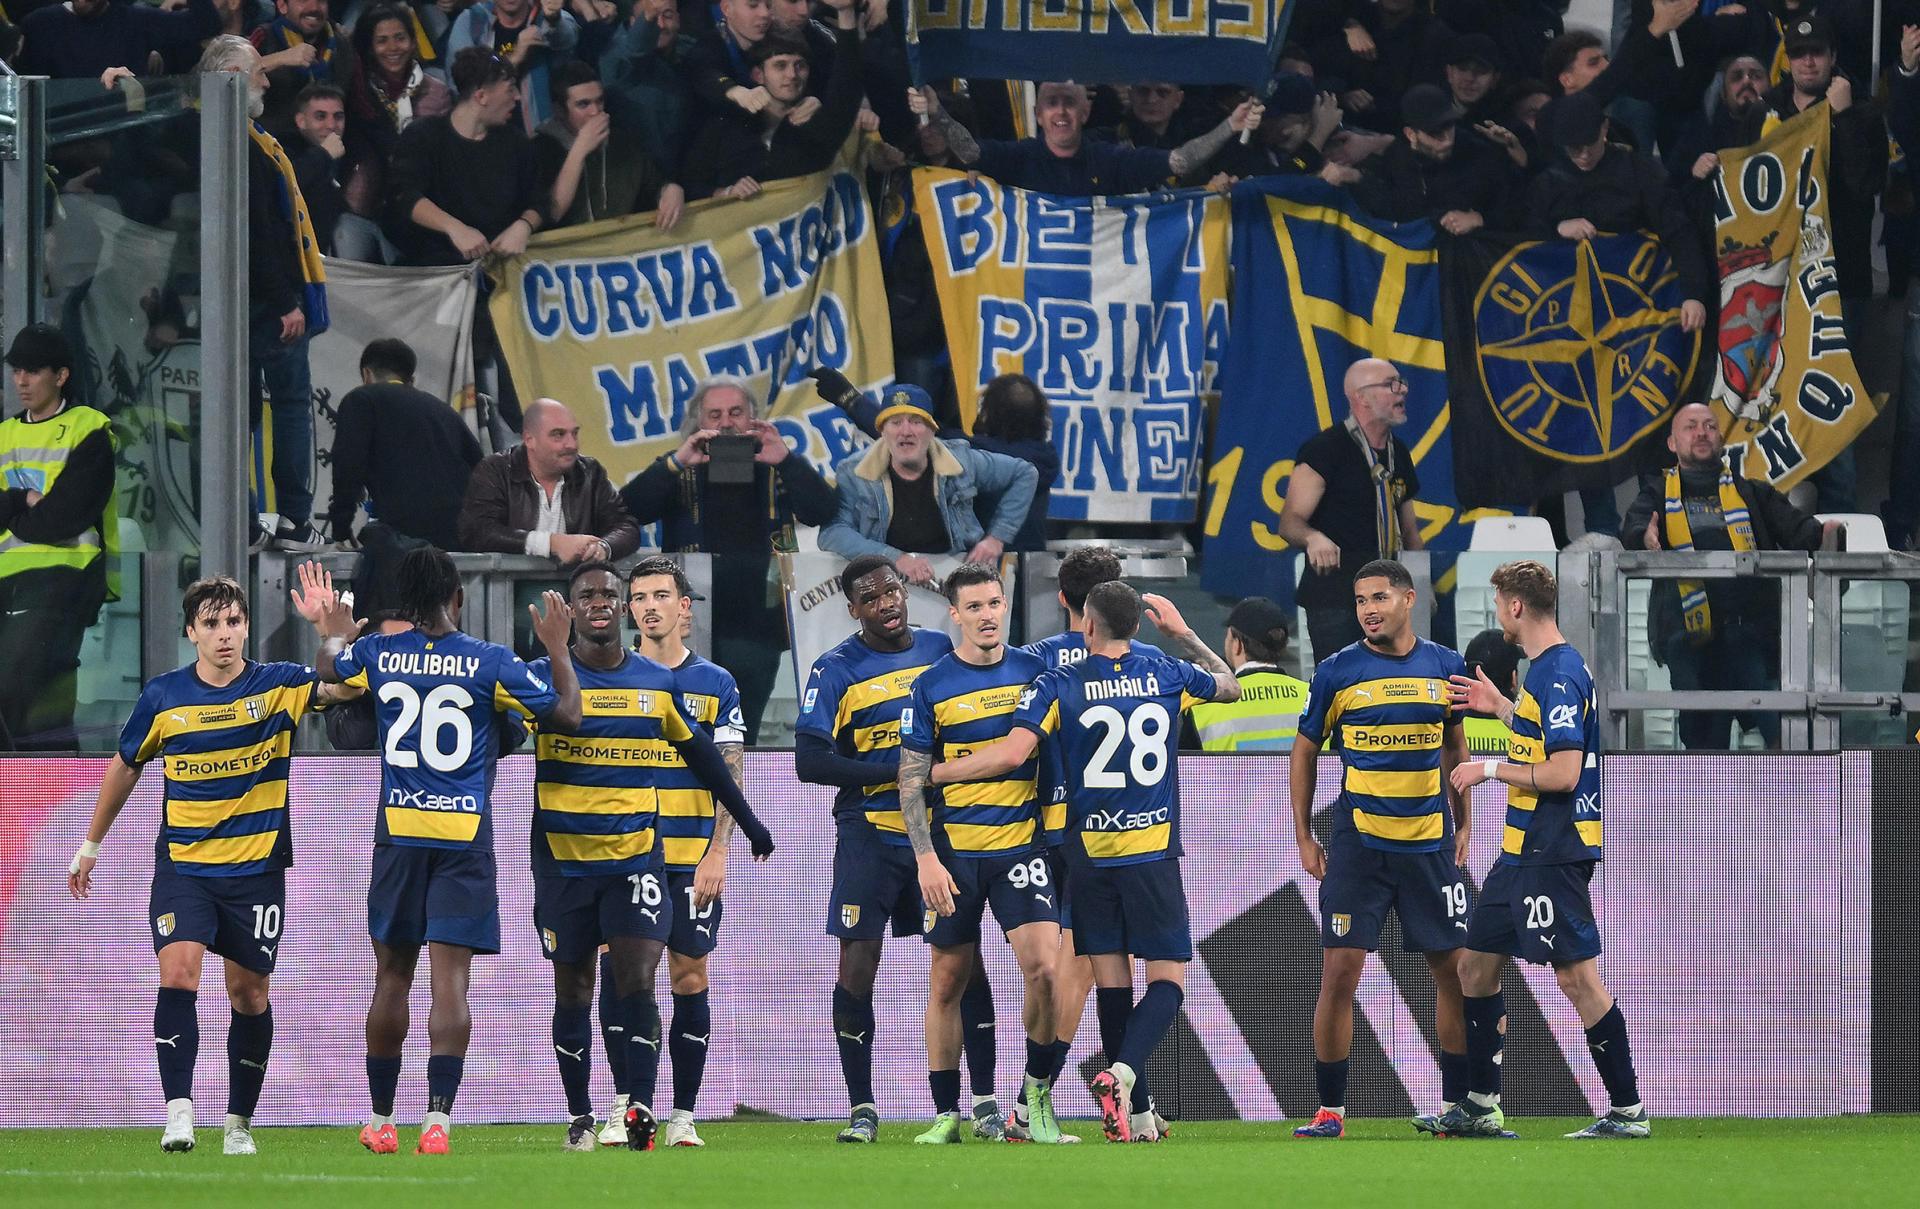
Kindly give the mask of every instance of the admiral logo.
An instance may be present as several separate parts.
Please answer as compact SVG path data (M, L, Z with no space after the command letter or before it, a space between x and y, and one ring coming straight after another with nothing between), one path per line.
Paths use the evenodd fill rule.
M195 713L195 722L201 726L208 726L239 721L239 712L237 706L209 707Z
M1407 684L1391 683L1386 686L1383 691L1385 697L1395 700L1402 700L1415 698L1419 696L1419 691L1416 687Z

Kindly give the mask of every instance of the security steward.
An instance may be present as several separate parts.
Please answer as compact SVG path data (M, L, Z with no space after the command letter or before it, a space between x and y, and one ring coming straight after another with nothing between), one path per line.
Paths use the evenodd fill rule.
M105 600L117 598L117 511L115 505L115 450L109 420L102 412L68 398L73 387L71 350L65 337L51 325L33 324L19 331L5 358L24 411L0 422L0 750L75 750L74 711L80 645Z
M1237 603L1228 618L1222 653L1243 687L1240 700L1229 703L1198 703L1189 711L1188 733L1182 746L1212 752L1253 751L1290 752L1308 692L1308 684L1278 669L1289 636L1284 609L1268 598L1252 596Z
M1519 692L1518 664L1522 654L1521 649L1506 640L1500 629L1492 627L1477 634L1469 643L1463 653L1469 678L1481 672L1511 700L1517 700ZM1472 759L1506 759L1511 732L1499 718L1467 712L1463 727Z

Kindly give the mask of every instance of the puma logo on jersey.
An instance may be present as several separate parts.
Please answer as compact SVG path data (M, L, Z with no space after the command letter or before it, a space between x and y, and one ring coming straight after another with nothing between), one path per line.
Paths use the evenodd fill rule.
M659 1048L659 1042L658 1038L650 1038L641 1037L637 1039L643 1044L653 1049L657 1052Z

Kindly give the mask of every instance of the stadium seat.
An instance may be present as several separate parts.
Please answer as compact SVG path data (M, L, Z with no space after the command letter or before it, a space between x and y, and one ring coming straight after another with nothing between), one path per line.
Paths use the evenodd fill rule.
M1850 552L1885 552L1890 550L1882 518L1873 514L1849 513L1821 513L1815 518L1824 523L1839 522L1846 528L1846 549Z
M1476 551L1487 550L1531 552L1552 551L1556 549L1550 524L1545 518L1528 516L1485 517L1474 522L1471 531L1469 549Z
M1840 641L1840 686L1847 692L1900 692L1904 686L1909 630L1910 587L1899 580L1857 580L1844 584L1841 596ZM1902 718L1851 711L1841 716L1841 740L1847 747L1899 745L1906 739ZM1818 514L1821 522L1841 522L1846 528L1846 547L1849 552L1885 552L1889 548L1881 518L1871 514Z

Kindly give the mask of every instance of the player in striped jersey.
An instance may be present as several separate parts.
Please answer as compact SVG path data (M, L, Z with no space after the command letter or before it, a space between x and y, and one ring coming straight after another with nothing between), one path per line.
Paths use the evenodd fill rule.
M1315 1071L1320 1108L1311 1122L1294 1130L1296 1138L1343 1138L1354 995L1369 952L1375 951L1389 908L1399 919L1406 951L1424 953L1435 984L1443 1095L1447 1108L1465 1096L1465 1033L1456 958L1466 935L1467 895L1462 875L1470 826L1463 795L1449 791L1444 778L1467 754L1461 719L1450 703L1449 678L1466 670L1458 653L1416 636L1411 623L1415 594L1408 570L1392 560L1374 560L1356 572L1353 588L1363 639L1325 658L1315 671L1291 756L1290 781L1296 837L1304 870L1320 881L1323 965L1314 1018ZM1328 744L1338 749L1345 767L1341 792L1333 806L1330 835L1324 848L1310 827L1319 753Z
M1463 794L1482 781L1496 780L1508 787L1501 853L1473 911L1459 970L1465 998L1469 1067L1468 1096L1441 1117L1416 1119L1416 1128L1449 1137L1508 1137L1500 1101L1505 1006L1499 977L1507 956L1553 967L1557 983L1580 1017L1594 1062L1610 1097L1609 1111L1569 1138L1632 1139L1650 1137L1650 1117L1641 1100L1624 1017L1597 970L1601 944L1588 886L1602 853L1600 738L1592 678L1580 655L1557 627L1557 582L1546 565L1528 559L1498 567L1491 576L1502 633L1524 650L1530 666L1517 702L1510 701L1486 675L1452 680L1457 703L1506 722L1512 733L1508 757L1460 764L1451 772L1452 785Z
M1020 697L1044 667L1036 656L1007 649L1002 640L1008 611L1002 581L993 568L970 562L950 573L942 588L962 637L956 648L915 680L909 707L901 714L899 781L903 822L914 850L921 897L933 922L924 937L933 948L925 1026L936 1121L917 1143L959 1143L964 1136L958 1101L962 1044L961 999L977 962L983 912L990 903L1025 978L1026 1069L1022 1097L1028 1108L1030 1141L1060 1142L1049 1091L1053 1052L1053 966L1058 952L1057 889L1043 849L1035 759L996 779L948 787L939 796L937 842L926 803L926 773L934 761L956 758L1007 735Z
M772 839L750 809L712 740L683 713L673 671L629 649L622 640L625 587L613 565L588 561L572 570L568 590L583 716L578 726L541 726L536 743L536 804L532 833L536 927L553 969L556 1001L551 1034L571 1117L566 1149L589 1152L596 1142L590 1096L591 1019L597 950L606 944L627 1044L626 1061L614 1068L629 1101L623 1118L628 1149L652 1150L656 1126L652 1108L659 1061L660 1021L654 990L655 970L676 918L655 821L669 784L687 779L719 798L750 841L756 860L772 855ZM550 658L534 662L532 674L543 679L552 671Z
M1140 1081L1148 1059L1178 1014L1192 945L1180 868L1180 807L1176 767L1178 716L1189 700L1237 700L1241 684L1163 597L1142 597L1122 581L1093 587L1086 599L1087 659L1044 674L1022 695L1011 734L985 748L934 766L928 779L940 785L1002 777L1031 758L1043 735L1057 739L1066 784L1070 831L1069 859L1079 928L1075 945L1093 961L1102 1044L1112 1064L1092 1081L1109 1141L1158 1140L1159 1134ZM1144 604L1167 639L1194 663L1133 643ZM1148 986L1137 1006L1131 997L1131 961L1145 962Z
M693 1116L712 1040L708 968L722 920L728 849L735 822L674 752L659 771L661 808L656 826L662 840L668 890L674 906L674 922L667 949L674 1010L668 1033L674 1085L674 1107L662 1133L666 1146L703 1147ZM684 715L715 742L735 784L744 788L744 723L737 685L730 672L692 652L685 643L692 624L693 590L679 564L659 555L636 563L628 574L628 609L638 630L637 651L672 670ZM613 1005L610 968L603 957L601 1011L610 1064L619 1077L626 1047ZM625 1144L626 1097L621 1096L599 1140L607 1144Z
M292 864L287 778L293 730L309 709L359 694L356 690L318 683L313 668L293 663L258 663L245 658L250 621L247 597L238 582L223 576L193 582L182 600L186 636L196 649L195 663L156 677L146 685L122 732L118 750L104 775L87 835L69 868L69 887L75 898L87 899L101 846L150 759L162 757L165 781L148 916L161 977L154 1015L154 1042L168 1113L161 1149L179 1153L195 1146L192 1085L199 1044L196 998L207 950L221 955L232 1013L228 1037L229 1094L223 1152L254 1154L251 1120L262 1086L274 1034L268 986L284 932L285 870Z
M399 1149L392 1106L410 1021L408 1002L420 952L426 946L431 954L432 1005L429 1020L428 1107L415 1153L447 1154L452 1112L473 1027L468 1001L472 957L499 952L500 936L490 809L499 719L508 714L564 729L579 725L581 700L567 645L570 612L559 592L545 593L546 612L531 604L535 633L552 658L552 683L535 676L509 649L465 635L458 628L463 596L458 572L448 554L429 546L406 552L395 574L399 605L415 628L395 635L373 633L351 640L358 627L333 597L330 578L311 562L299 569L304 590L321 581L326 603L311 618L324 636L316 668L323 680L365 687L373 693L383 756L381 790L368 895L368 926L376 961L376 983L367 1018L367 1073L371 1112L359 1141L377 1155Z

